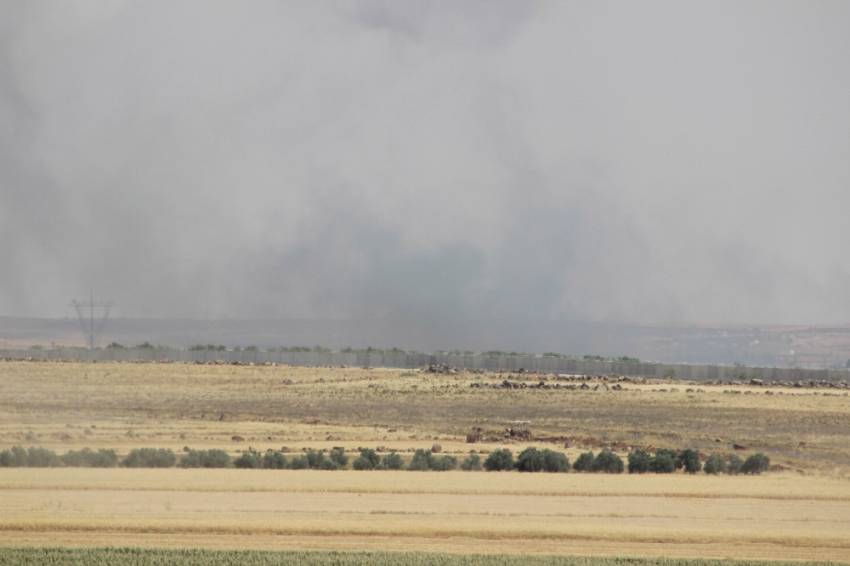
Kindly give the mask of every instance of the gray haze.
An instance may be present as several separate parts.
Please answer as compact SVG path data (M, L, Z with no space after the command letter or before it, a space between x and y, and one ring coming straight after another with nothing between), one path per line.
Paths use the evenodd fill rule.
M68 302L93 287L119 304L122 317L346 318L592 321L646 323L850 323L850 2L716 2L401 2L61 1L0 3L0 314L19 316L72 316Z

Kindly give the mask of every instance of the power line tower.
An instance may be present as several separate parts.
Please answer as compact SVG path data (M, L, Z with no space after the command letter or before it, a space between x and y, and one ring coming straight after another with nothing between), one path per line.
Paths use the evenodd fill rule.
M72 300L71 305L75 308L80 325L84 335L86 334L89 350L94 350L97 336L102 332L114 303L110 301L95 301L94 293L92 289L89 301L82 301ZM99 312L99 316L96 319L95 312Z

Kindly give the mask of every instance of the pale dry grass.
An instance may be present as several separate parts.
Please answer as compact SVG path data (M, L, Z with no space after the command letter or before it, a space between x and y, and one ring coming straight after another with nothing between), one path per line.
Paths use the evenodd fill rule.
M525 475L513 473L458 473L267 471L210 470L47 470L0 470L0 494L4 510L0 523L0 544L17 545L55 539L95 545L137 543L141 538L164 545L191 537L195 545L221 547L223 541L249 541L253 547L280 548L314 548L315 540L333 548L374 548L378 540L384 549L457 550L459 543L470 552L492 543L491 551L505 551L521 541L549 552L658 555L693 556L733 556L753 558L789 558L794 556L838 560L850 560L850 481L785 474L758 478L724 478L673 476Z

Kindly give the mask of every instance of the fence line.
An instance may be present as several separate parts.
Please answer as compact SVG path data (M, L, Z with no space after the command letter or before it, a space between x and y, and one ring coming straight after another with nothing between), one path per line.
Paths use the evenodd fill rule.
M420 368L432 364L444 364L463 369L480 369L494 371L518 371L522 369L533 372L598 375L613 374L637 377L676 378L696 380L740 380L759 379L767 381L830 381L850 381L850 370L781 368L683 364L669 364L641 362L588 360L531 355L487 354L430 354L384 351L335 352L309 351L229 351L126 348L88 351L80 349L58 349L28 350L14 349L0 350L0 358L15 360L116 362L173 362L202 363L213 362L255 364L273 363L300 366L327 366L382 367L406 369Z

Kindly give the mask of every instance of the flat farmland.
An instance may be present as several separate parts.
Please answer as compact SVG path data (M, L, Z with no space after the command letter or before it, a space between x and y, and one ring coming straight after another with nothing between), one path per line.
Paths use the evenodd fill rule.
M164 548L381 551L458 553L723 558L850 561L850 400L840 392L814 389L776 390L669 382L623 383L620 391L590 380L590 389L555 388L555 377L541 376L460 373L451 375L381 369L161 364L91 364L0 362L0 447L40 445L61 452L82 447L115 449L122 455L134 447L222 448L234 455L248 449L284 448L287 452L343 446L353 453L360 446L406 454L439 443L442 452L462 456L472 449L547 447L564 451L572 461L582 451L610 445L624 457L627 447L694 447L703 452L731 453L733 444L768 454L778 467L763 476L549 474L379 471L136 469L0 469L0 544L7 547L80 546L138 546ZM530 421L530 439L504 437L504 429L516 420ZM465 435L474 427L484 430L484 442L468 444ZM519 389L498 388L505 379L530 386Z

